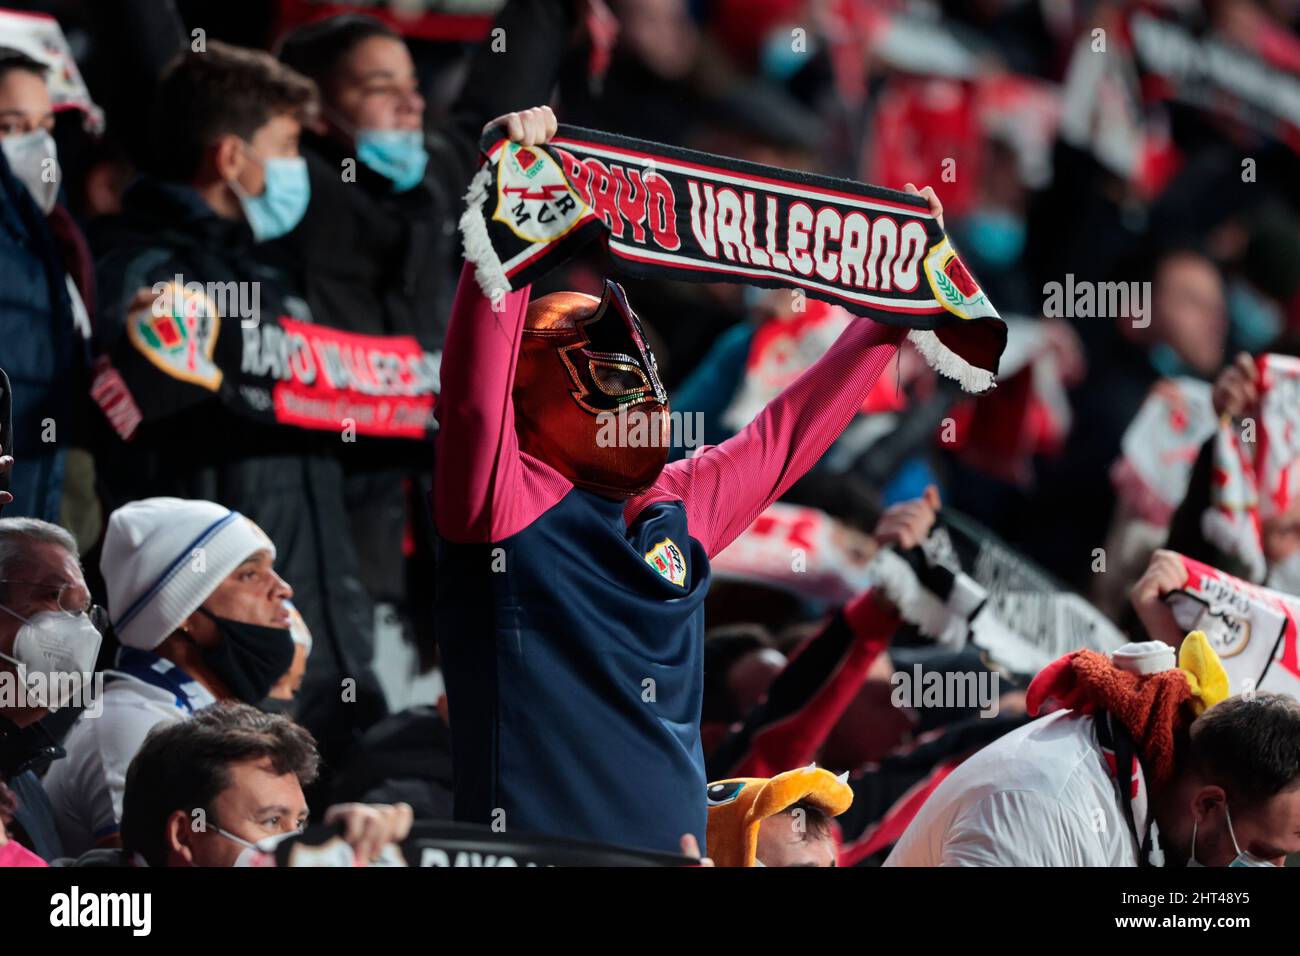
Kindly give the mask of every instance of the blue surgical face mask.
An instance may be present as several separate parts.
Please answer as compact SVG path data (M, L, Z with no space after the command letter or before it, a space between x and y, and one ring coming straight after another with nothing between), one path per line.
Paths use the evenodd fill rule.
M1251 854L1241 850L1236 840L1231 821L1230 813L1225 803L1224 809L1230 837L1237 854L1227 866L1234 867L1275 867L1273 863L1256 857ZM1195 858L1195 852L1197 829L1197 824L1194 819L1193 826L1191 857L1188 862L1188 867L1204 867Z
M1244 282L1235 281L1227 288L1227 302L1235 343L1242 350L1253 353L1264 351L1282 331L1283 322L1280 310L1276 304Z
M234 179L229 184L240 201L244 214L256 240L260 242L272 240L293 231L305 214L311 197L310 183L306 162L302 157L273 157L264 161L258 161L265 173L265 186L263 192L256 196L249 195Z
M1008 269L1020 259L1025 245L1026 227L1020 217L1006 211L995 209L983 209L974 211L965 217L962 229L969 248L986 264L995 269Z
M1198 378L1203 377L1185 363L1173 347L1163 341L1152 346L1149 352L1149 358L1152 365L1161 376L1168 378L1172 378L1188 376Z
M355 136L357 159L392 182L396 192L405 192L415 187L423 180L428 158L422 130L372 129L358 130Z

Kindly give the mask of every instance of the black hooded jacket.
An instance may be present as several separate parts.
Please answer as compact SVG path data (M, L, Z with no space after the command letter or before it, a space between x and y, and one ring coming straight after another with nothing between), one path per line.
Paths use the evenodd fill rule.
M154 349L140 332L140 292L179 276L187 283L258 282L261 315L311 319L309 310L285 274L259 260L247 224L218 217L191 187L142 177L127 190L122 214L98 225L91 237L103 301L97 346L121 374L143 419L128 441L105 428L96 457L106 512L136 498L164 495L216 501L249 517L269 535L277 547L277 570L294 589L294 601L315 638L304 693L320 688L320 700L338 702L340 676L357 678L358 705L348 705L348 722L358 733L385 711L371 671L373 610L362 583L345 507L343 468L336 453L338 434L269 427L237 415L222 399L221 389L238 387L225 378L216 388L196 387L192 374L169 363L162 349ZM238 368L241 345L239 319L229 317L192 335L200 356L207 350L222 368Z

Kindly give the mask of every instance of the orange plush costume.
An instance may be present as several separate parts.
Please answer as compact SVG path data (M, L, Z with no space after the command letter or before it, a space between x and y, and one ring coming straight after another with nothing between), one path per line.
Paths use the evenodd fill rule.
M759 829L763 820L780 813L801 802L816 807L832 817L842 814L852 804L853 792L843 777L838 777L826 770L812 766L787 771L770 778L736 778L710 783L707 789L708 805L707 839L708 855L718 867L755 867Z

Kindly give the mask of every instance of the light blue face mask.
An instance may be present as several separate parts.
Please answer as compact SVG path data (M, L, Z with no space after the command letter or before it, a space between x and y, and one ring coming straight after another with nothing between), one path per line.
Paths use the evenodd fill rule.
M1184 362L1173 347L1163 342L1153 345L1148 353L1150 362L1160 375L1167 378L1172 378L1188 376L1198 378L1202 377Z
M1237 854L1227 866L1234 867L1275 867L1274 863L1261 859L1241 850L1236 840L1231 821L1230 813L1225 803L1225 814L1230 836ZM1204 867L1195 858L1195 850L1197 830L1197 824L1195 819L1193 823L1192 846L1191 857L1187 865L1191 867Z
M1227 289L1227 303L1236 345L1242 350L1253 353L1264 351L1282 331L1283 321L1279 308L1271 300L1257 292L1249 284L1235 280Z
M355 133L357 159L393 183L395 192L405 192L415 187L423 180L428 160L428 154L424 144L423 130L363 129Z
M807 65L812 57L818 52L818 46L814 37L808 37L804 50L797 49L790 36L774 30L769 41L764 44L760 52L760 71L763 76L777 83L785 83Z
M988 265L995 269L1006 269L1014 265L1022 255L1026 238L1026 229L1023 221L1014 214L996 209L981 209L969 214L962 225L962 231L970 248Z
M303 218L310 201L311 191L306 161L301 157L275 157L259 162L265 172L265 186L263 192L256 196L249 195L236 181L229 182L240 202L245 216L256 241L261 242L272 240L291 232Z

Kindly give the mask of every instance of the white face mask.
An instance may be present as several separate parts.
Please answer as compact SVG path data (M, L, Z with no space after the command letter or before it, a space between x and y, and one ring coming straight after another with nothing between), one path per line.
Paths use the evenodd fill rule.
M277 835L264 838L254 843L214 825L212 829L220 835L244 847L234 861L232 867L272 867L276 866L274 854L277 846L286 840L302 833L300 829Z
M0 652L0 656L14 664L20 681L26 686L28 695L34 705L56 710L80 695L82 705L89 705L89 689L102 638L87 614L70 615L62 611L42 611L30 618L25 618L1 604L0 610L24 622L15 638L12 656Z
M1241 850L1236 840L1231 821L1230 813L1225 803L1225 817L1228 827L1230 837L1237 854L1227 866L1232 867L1275 867L1274 863L1261 859ZM1194 819L1193 828L1191 857L1188 862L1189 867L1204 867L1195 858L1195 850L1197 830L1197 823Z
M56 204L60 177L55 141L48 131L40 128L29 133L4 137L0 142L0 146L15 177L23 183L43 213L48 215Z
M1292 595L1300 596L1300 550L1270 567L1264 583L1265 587Z

